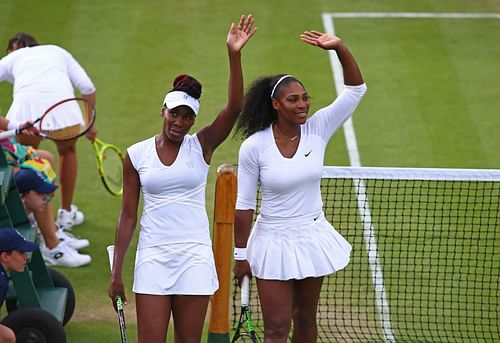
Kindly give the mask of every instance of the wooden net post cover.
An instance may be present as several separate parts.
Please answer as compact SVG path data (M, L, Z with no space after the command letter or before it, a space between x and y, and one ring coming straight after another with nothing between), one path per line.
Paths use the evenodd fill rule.
M219 280L219 288L212 298L209 325L209 332L208 343L229 342L229 308L231 280L232 271L231 270L232 263L233 229L235 210L237 183L235 169L231 164L222 164L217 171L217 177L215 190L214 219L213 235L214 239L213 245L216 267Z

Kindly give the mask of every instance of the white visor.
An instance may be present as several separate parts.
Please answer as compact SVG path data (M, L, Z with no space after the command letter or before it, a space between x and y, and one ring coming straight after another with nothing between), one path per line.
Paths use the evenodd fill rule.
M196 99L185 92L181 91L173 91L166 94L163 105L169 109L173 109L177 107L182 105L190 107L193 111L196 116L199 111L200 103L198 99Z

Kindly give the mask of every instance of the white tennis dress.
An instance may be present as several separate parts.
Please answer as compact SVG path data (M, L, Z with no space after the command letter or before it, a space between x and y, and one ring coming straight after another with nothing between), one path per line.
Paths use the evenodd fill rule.
M156 150L155 137L137 143L126 149L134 167L139 175L143 200L143 210L140 222L140 232L135 264L135 273L133 289L135 293L162 295L182 294L187 295L211 295L218 289L218 283L209 230L209 223L205 205L205 187L209 167L204 160L201 145L196 135L185 135L176 159L171 166L164 165L159 158Z
M94 84L81 66L66 49L53 45L41 45L32 47L27 47L15 50L0 60L0 81L7 81L13 84L13 101L6 116L10 120L21 122L37 119L51 106L61 100L74 97L74 86L84 95L95 92ZM60 128L83 123L82 113L77 105L72 110L63 116L58 117L59 122L51 125L55 128Z
M253 275L261 279L278 280L301 279L326 275L344 268L349 262L351 246L333 227L324 217L320 185L325 151L328 141L337 129L351 116L366 91L366 84L356 86L347 86L333 103L318 111L301 126L300 141L295 155L290 158L284 157L277 147L271 127L257 132L245 140L240 148L238 171L238 194L236 208L240 210L255 209L257 189L260 181L262 200L259 215L254 226L247 245L247 256Z

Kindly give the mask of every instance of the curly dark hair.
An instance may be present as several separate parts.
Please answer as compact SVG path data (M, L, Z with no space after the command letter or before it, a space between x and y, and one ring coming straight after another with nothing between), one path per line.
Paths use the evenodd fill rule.
M17 33L9 40L6 51L8 53L14 50L21 48L27 47L38 46L39 44L37 40L31 35L27 33L23 32L18 32L20 33Z
M176 77L173 82L173 87L170 91L182 91L188 94L197 100L201 97L202 87L201 83L193 77L189 75L185 74L181 74Z
M246 138L256 132L264 129L271 125L276 119L277 114L272 105L271 93L278 80L286 74L278 74L280 75L264 76L254 81L247 90L245 96L242 111L237 120L235 132L235 136L240 136ZM293 82L298 82L302 85L300 81L294 77L290 76L282 80L277 86L274 92L274 98L279 98L281 89L285 86Z

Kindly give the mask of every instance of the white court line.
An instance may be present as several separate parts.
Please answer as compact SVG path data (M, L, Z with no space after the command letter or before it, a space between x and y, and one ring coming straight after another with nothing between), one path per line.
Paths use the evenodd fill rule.
M353 178L353 182L358 202L358 209L361 221L363 225L363 235L368 255L368 260L371 272L374 287L376 304L383 331L385 342L396 342L392 329L390 317L390 310L386 294L382 269L379 259L375 231L372 222L370 208L366 205L368 201L364 181L361 179L357 180ZM354 129L351 118L349 118L343 126L351 166L356 167L361 167L359 152ZM328 51L334 79L337 94L340 94L344 87L344 83L342 67L336 53L331 50ZM331 34L335 34L335 30L332 17L326 13L322 15L325 32Z
M443 13L421 12L342 12L336 13L332 12L330 13L323 13L323 17L338 18L381 18L385 19L390 18L424 19L432 19L436 18L441 19L488 19L486 18L500 19L500 13Z
M363 226L363 233L368 252L368 259L372 275L376 298L376 304L378 309L385 342L396 342L392 329L390 318L390 310L385 289L382 268L378 256L376 238L369 208L367 205L367 196L363 180L355 180L355 188L358 201L358 208ZM333 18L398 18L432 19L436 18L441 19L500 19L500 13L452 13L398 12L345 12L343 13L323 13L322 16L323 23L326 33L335 34L335 30L333 22ZM351 118L343 126L350 162L352 167L361 167L359 152L354 129ZM335 52L329 50L329 56L336 88L337 94L340 94L344 87L343 73L341 65Z

